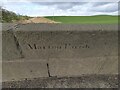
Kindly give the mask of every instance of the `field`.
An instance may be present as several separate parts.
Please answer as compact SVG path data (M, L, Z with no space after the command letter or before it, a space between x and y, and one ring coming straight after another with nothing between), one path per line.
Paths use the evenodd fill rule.
M53 16L55 17L51 16L47 16L46 18L53 20L57 22L65 23L68 24L66 23L70 24L69 23L84 24L117 24L118 22L118 16L103 15L99 15L95 16Z

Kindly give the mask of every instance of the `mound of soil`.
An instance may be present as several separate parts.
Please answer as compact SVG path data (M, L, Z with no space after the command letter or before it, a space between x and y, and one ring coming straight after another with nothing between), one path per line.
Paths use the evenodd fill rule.
M24 24L31 23L59 23L61 22L56 22L52 20L42 17L35 17L28 20L23 20L18 22Z

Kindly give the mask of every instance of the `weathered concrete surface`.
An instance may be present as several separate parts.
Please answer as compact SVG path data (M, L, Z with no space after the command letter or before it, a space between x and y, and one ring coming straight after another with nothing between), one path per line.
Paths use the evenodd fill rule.
M6 52L3 55L3 59L9 57L7 58L15 57L11 60L21 57L31 59L35 59L44 58L48 59L49 58L79 58L90 57L109 56L117 56L118 54L117 49L118 51L118 39L117 26L115 25L106 25L106 27L103 25L88 25L89 26L84 25L64 25L44 24L38 25L40 24L29 24L27 25L18 25L17 27L10 31L3 31L3 53ZM8 44L7 45L8 41L10 41L9 46ZM14 50L16 51L11 51L11 49ZM18 54L15 52L19 51ZM90 29L88 27L91 26ZM67 29L67 27L69 27L68 30ZM69 29L72 31L68 31ZM4 36L8 34L8 36ZM21 54L24 56L20 56ZM5 51L7 50L9 50L10 51ZM100 27L99 28L95 28L98 27ZM100 29L101 26L102 29ZM60 30L62 31L57 31ZM8 55L11 54L13 55Z
M90 74L88 75L93 74L104 74L102 75L107 74L118 74L118 57L114 57L116 56L112 57L95 57L83 58L79 59L81 58L75 59L77 58L71 59L62 59L64 58L56 59L58 58L54 59L50 59L49 63L50 71L50 75L53 76L61 77L65 76L69 77L67 76L72 76L76 77L74 76L78 77L79 75L86 74L86 75Z
M32 61L28 62L24 61L16 61L12 62L3 62L2 64L2 68L3 72L2 75L2 79L4 82L7 81L12 81L10 80L14 81L23 80L28 78L29 80L29 78L44 77L49 77L48 74L48 72L46 62L40 61L42 62Z
M53 24L27 24L25 25L18 25L10 30L6 29L7 30L3 30L3 61L3 74L4 80L12 80L13 78L16 80L20 80L27 77L27 78L44 77L55 76L60 77L73 76L79 76L83 74L97 74L95 75L104 74L117 74L118 72L118 38L117 25L85 25L65 25L59 24L61 25ZM36 73L32 74L30 72L31 69ZM42 62L46 62L44 63L42 65ZM9 44L7 43L10 42ZM33 62L30 61L32 60ZM24 70L22 69L25 68ZM12 73L15 72L14 74Z
M18 30L23 31L99 31L103 30L108 31L114 31L112 30L117 31L118 31L118 24L27 24L25 25L18 25L18 26L17 30L20 31Z
M22 58L21 53L20 54L18 43L15 36L14 35L12 30L7 30L9 31L3 31L2 34L2 57L3 61L8 60Z
M21 47L23 54L26 59L36 59L41 58L45 59L52 58L79 58L92 57L109 56L117 56L118 54L117 49L118 51L118 39L117 32L111 31L102 31L104 32L94 31L73 31L69 32L65 31L52 31L54 32L48 31L28 31L15 31L15 33Z

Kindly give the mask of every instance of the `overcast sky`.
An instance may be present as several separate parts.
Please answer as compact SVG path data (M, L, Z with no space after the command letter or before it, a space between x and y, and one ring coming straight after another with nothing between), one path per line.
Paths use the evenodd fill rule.
M116 2L36 2L28 1L26 2L3 2L3 8L7 9L8 10L12 11L19 14L31 16L54 16L52 15L59 16L82 16L99 15L118 15L118 3Z

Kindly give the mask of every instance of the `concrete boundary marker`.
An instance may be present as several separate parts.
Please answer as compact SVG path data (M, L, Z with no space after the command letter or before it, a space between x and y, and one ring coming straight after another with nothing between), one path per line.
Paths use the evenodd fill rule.
M53 24L28 24L24 25L17 25L10 28L10 27L4 29L2 34L3 39L2 43L3 47L2 46L3 52L2 50L3 56L3 67L3 81L19 80L28 78L47 77L68 77L73 76L71 77L78 76L83 74L87 75L88 74L118 74L118 66L118 40L117 25L91 25L90 24L91 28L89 28L89 25L73 25Z

